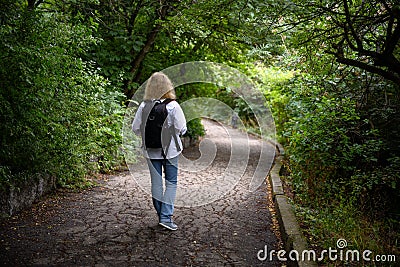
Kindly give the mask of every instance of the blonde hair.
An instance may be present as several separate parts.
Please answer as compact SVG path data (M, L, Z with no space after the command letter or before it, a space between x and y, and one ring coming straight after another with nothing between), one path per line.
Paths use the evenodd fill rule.
M176 97L174 87L171 81L168 77L168 76L161 72L154 72L148 80L145 88L144 99L145 100L168 98L175 99Z

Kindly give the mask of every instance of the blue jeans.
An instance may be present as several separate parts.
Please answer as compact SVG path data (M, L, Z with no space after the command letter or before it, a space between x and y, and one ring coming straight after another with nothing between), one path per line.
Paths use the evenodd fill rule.
M151 186L153 205L156 210L159 217L159 222L171 222L171 216L173 215L174 207L174 203L176 195L177 185L178 160L179 156L171 159L163 160L165 159L147 159L151 177ZM164 189L162 177L162 169L164 169L165 187L165 191Z

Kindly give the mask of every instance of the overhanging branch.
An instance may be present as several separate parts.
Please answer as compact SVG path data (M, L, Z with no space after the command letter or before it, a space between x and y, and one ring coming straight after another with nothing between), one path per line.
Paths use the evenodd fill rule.
M356 67L381 76L396 83L396 84L400 85L400 77L398 74L370 65L366 63L351 59L340 56L334 53L330 53L335 55L337 62L347 65Z

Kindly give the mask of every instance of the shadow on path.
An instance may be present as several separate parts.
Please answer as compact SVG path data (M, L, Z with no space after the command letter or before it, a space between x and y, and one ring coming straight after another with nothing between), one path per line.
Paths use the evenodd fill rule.
M248 181L254 172L255 164L258 160L260 141L250 137L250 154L249 163L243 177L236 186L221 198L209 204L195 207L179 207L175 209L175 220L179 227L178 231L171 232L160 227L151 203L151 197L139 187L129 172L107 177L95 188L78 193L70 192L59 192L28 209L10 218L0 221L0 266L6 266L281 266L277 261L260 262L257 258L257 252L267 245L269 250L279 250L280 241L276 234L277 227L274 223L269 209L272 205L267 193L267 186L265 182L254 192L248 191ZM217 146L216 158L204 172L193 173L181 169L178 178L180 183L187 186L206 177L211 180L228 164L230 153L230 142L221 134L224 128L211 121L204 121L207 132L206 139L211 140ZM200 152L195 147L184 150L185 157L191 161L200 157ZM231 142L240 142L238 138Z

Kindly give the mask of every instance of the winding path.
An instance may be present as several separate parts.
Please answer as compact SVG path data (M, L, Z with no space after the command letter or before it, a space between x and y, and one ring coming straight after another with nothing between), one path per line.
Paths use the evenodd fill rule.
M281 266L278 262L263 262L257 259L257 253L267 245L269 250L280 248L278 228L265 181L254 193L248 190L249 181L254 173L260 152L260 141L255 138L249 137L250 152L249 163L242 178L234 187L220 198L206 205L187 207L183 203L175 209L175 220L179 227L178 231L172 232L158 226L150 197L138 186L133 177L138 174L143 175L140 171L133 174L126 172L111 176L104 176L99 186L80 192L61 191L13 217L0 220L0 266L7 266ZM189 188L211 180L219 175L228 164L231 153L231 142L224 133L224 128L213 121L204 121L207 132L206 140L202 146L214 144L217 149L215 159L201 172L191 172L187 170L179 170L179 183ZM184 156L194 164L199 164L200 152L194 148L184 150ZM244 135L236 130L230 129L235 132L232 142L240 142ZM274 149L271 145L271 158ZM207 161L207 157L200 158Z

